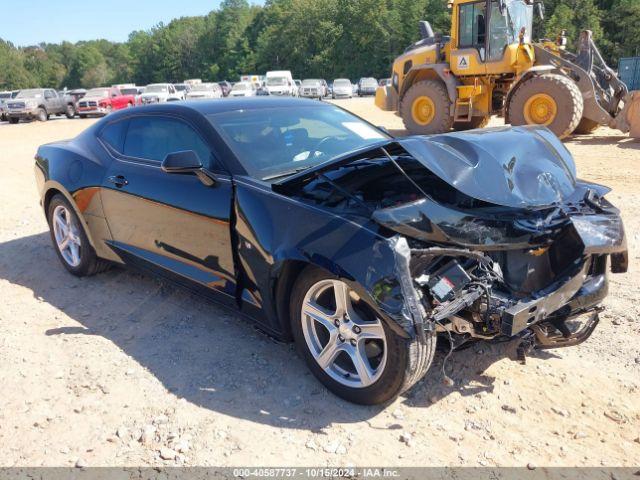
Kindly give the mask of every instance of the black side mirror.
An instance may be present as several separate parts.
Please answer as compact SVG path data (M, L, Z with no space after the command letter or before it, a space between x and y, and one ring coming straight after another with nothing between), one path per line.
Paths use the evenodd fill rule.
M161 165L162 170L167 173L195 173L204 185L212 186L215 182L211 174L204 171L202 163L197 153L191 150L168 153Z
M161 166L162 170L168 173L193 173L203 168L202 162L196 152L191 150L183 151L170 153L166 156Z

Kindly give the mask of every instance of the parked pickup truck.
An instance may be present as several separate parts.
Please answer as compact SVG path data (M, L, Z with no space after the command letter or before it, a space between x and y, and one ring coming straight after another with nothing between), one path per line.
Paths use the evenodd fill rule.
M141 104L147 104L162 103L167 102L183 100L185 99L185 93L176 89L173 84L163 83L153 84L147 85L145 91L141 96Z
M88 90L86 94L78 103L78 113L81 118L85 118L89 115L98 115L103 116L108 114L113 111L131 107L136 104L136 99L134 95L123 95L119 89L114 87L101 87Z
M68 119L75 117L75 109L73 103L66 98L61 96L53 89L36 88L21 90L14 99L6 102L7 115L10 123L16 124L22 119L35 119L39 121L47 121L51 115L66 115Z
M18 91L6 91L0 92L0 121L6 121L8 117L6 106L6 101L9 101L17 95Z

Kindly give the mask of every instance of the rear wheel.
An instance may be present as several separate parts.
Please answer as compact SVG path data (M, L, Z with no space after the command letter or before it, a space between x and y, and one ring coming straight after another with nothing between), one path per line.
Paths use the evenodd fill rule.
M546 74L529 78L517 87L509 102L508 109L510 123L515 126L522 125L544 125L560 138L564 138L574 132L582 117L584 105L581 93L574 81L567 77L556 74Z
M402 98L400 105L400 113L406 129L413 134L428 134L443 133L449 131L454 123L450 111L451 103L446 89L442 82L435 80L425 80L416 83L409 88Z
M38 121L43 122L47 121L49 118L49 116L44 108L38 108L36 112L35 117Z
M483 128L487 126L490 120L490 116L475 116L468 122L454 122L453 129L457 131L463 131L472 129Z
M87 115L85 114L81 114L78 116L82 119L86 119L87 117Z
M594 132L600 125L599 123L589 119L583 117L573 133L576 134L590 134Z
M51 200L48 207L47 216L52 241L57 254L64 267L72 274L78 276L90 276L107 269L110 265L108 261L98 258L73 208L64 196L57 193Z
M298 349L314 375L333 393L347 400L362 404L378 404L388 401L413 385L425 374L431 364L435 350L435 336L428 335L425 344L417 339L407 339L398 335L376 314L374 309L362 299L344 282L316 267L308 267L302 273L294 287L291 298L291 307L292 330Z
M19 123L19 118L15 117L9 117L9 123L11 124L15 124Z

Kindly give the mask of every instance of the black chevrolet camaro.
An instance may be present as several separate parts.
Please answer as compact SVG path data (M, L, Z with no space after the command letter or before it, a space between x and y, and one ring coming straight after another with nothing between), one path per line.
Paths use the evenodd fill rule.
M608 188L578 180L573 159L559 140L545 128L526 127L489 129L424 137L398 139L333 105L281 97L154 105L114 113L96 123L73 140L40 146L36 158L36 178L54 246L63 266L75 276L93 275L114 264L124 264L157 274L238 311L255 321L262 330L285 340L293 339L315 376L333 392L351 401L368 404L385 402L416 383L431 366L437 337L444 337L452 350L471 342L515 339L522 357L531 349L574 345L588 338L598 323L599 304L607 293L607 271L622 272L627 268L626 239L618 211L604 198Z

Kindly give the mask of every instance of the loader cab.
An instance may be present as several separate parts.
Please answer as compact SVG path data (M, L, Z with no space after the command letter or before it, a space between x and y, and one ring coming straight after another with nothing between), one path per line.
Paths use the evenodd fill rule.
M530 45L533 20L533 0L461 0L453 4L454 11L452 17L452 38L450 54L450 64L452 72L458 76L512 73L518 60L518 50L520 45Z

